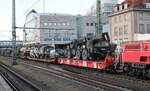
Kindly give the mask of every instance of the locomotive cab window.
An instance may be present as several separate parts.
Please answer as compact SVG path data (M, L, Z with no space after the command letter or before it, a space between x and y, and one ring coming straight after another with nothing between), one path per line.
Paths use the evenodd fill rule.
M142 62L148 61L148 57L146 56L141 56L140 59L140 61L144 61Z
M109 46L108 42L104 41L100 41L99 43L98 41L94 43L94 46L97 47L108 47Z

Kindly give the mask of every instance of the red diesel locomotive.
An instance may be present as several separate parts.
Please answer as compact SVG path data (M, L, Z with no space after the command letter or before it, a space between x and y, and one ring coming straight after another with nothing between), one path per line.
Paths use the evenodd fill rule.
M150 77L150 41L139 41L135 42L127 42L122 44L123 51L121 56L119 57L121 58L119 63L124 66L123 67L124 72L128 72L126 73L139 76L143 75L141 76L146 76Z

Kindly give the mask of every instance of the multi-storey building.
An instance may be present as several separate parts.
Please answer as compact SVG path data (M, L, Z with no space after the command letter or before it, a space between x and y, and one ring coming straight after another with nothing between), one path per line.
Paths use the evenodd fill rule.
M102 20L101 21L103 25L103 32L108 32L109 28L108 19L108 15L113 12L113 8L115 5L116 3L117 5L117 0L101 0L101 15L102 19L101 17ZM96 4L93 4L90 9L90 11L89 9L87 15L97 16L96 15L96 11L97 13L96 8Z
M76 20L78 28L77 29L77 34L78 38L88 37L86 36L94 37L96 32L96 17L94 16L77 16L77 22Z
M109 17L110 30L109 31L110 35L110 39L113 41L118 43L118 44L125 41L130 41L145 40L144 37L141 40L142 36L149 34L150 32L150 0L140 0L135 2L135 0L125 0L123 3L119 4L118 4L114 7L114 11Z
M27 15L26 20L24 34L24 43L29 44L35 43L46 44L52 43L59 44L64 44L69 42L73 40L74 39L85 37L85 36L90 35L94 36L96 28L95 29L96 17L94 16L81 16L79 15L75 16L67 14L42 13L38 13L34 10L33 10Z
M104 24L108 24L108 15L112 13L113 12L113 8L116 3L117 5L117 0L101 0L101 7L102 17L102 21Z
M25 26L26 27L25 31L26 35L24 39L26 39L26 43L38 43L45 44L50 43L61 44L69 42L72 40L77 38L76 23L74 21L76 20L75 16L64 14L49 14L37 13L36 11L32 10L27 16ZM29 28L29 29L26 28L30 27ZM34 28L36 29L31 29Z

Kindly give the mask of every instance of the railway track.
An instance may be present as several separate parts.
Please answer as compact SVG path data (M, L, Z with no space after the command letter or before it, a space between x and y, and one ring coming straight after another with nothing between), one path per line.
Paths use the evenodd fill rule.
M14 91L42 91L42 90L31 82L20 75L5 65L0 63L0 74L12 89Z
M93 78L86 75L84 75L72 72L57 68L52 68L54 67L49 68L41 67L34 65L26 63L22 63L22 64L30 66L30 67L34 67L34 68L49 72L50 73L55 74L57 76L73 80L84 84L85 85L99 89L102 89L108 91L128 91L126 90L130 91L134 90L138 91L137 89L133 88L131 88L115 84L109 83L111 82L106 82L105 80L101 79Z
M4 73L0 72L0 76L2 76L2 77L7 83L11 88L13 91L19 91L19 90L12 82L11 80L10 82L10 80Z
M102 89L110 91L116 91L120 90L127 91L125 90L132 91L130 90L137 91L149 91L149 87L145 86L145 83L149 82L144 80L140 81L136 81L139 79L133 79L133 77L126 76L114 74L107 74L104 72L97 72L97 70L95 75L94 76L87 73L87 72L85 72L89 70L83 69L75 68L70 66L64 65L59 65L53 64L42 62L27 60L21 59L19 59L17 60L19 64L22 64L33 67L40 70L55 74L57 76L69 79L70 80L76 81L91 87L96 87L94 88ZM96 71L92 70L91 70L88 73L92 72L92 73ZM122 83L118 83L118 81L120 82ZM71 69L73 68L74 70ZM128 79L129 78L131 79ZM134 82L131 82L132 81ZM140 84L142 85L139 85Z

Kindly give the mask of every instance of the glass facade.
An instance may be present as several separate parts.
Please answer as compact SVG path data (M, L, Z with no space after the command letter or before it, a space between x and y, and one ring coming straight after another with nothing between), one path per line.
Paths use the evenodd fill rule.
M49 40L49 42L56 41L56 42L63 41L71 41L71 36L72 34L68 32L70 30L46 30L46 31L43 36L44 41L48 42ZM61 32L60 33L60 31L61 31Z
M82 38L82 30L83 32L82 25L83 27L82 21L82 17L81 16L77 16L76 20L77 26L77 36L78 38ZM87 23L85 24L88 26L91 24Z
M36 13L32 13L28 15L26 19L25 28L26 26L25 31L26 35L24 35L26 38L26 42L28 42L35 41L37 36L37 33L38 29L34 29L32 28L37 28L37 14Z
M108 12L108 13L113 11L113 7L116 3L117 5L117 0L101 0L102 6L101 4L102 8L102 12Z
M0 46L12 46L12 41L0 41ZM21 41L16 41L16 46L19 46L23 44L23 42Z
M96 24L94 19L96 18L94 17L89 17L89 16L84 18L83 16L76 16L68 15L64 15L50 14L52 13L45 15L47 14L38 13L34 12L30 12L27 16L26 18L25 27L26 27L24 35L25 36L24 39L26 38L26 44L31 43L45 43L43 44L49 43L62 44L70 42L74 39L80 38L84 37L83 36L83 32L85 32L84 34L87 34L91 36L94 36L95 32L95 26ZM88 23L89 21L89 26L82 26L87 23ZM40 28L38 29L32 29L34 28ZM83 31L84 30L86 31Z

